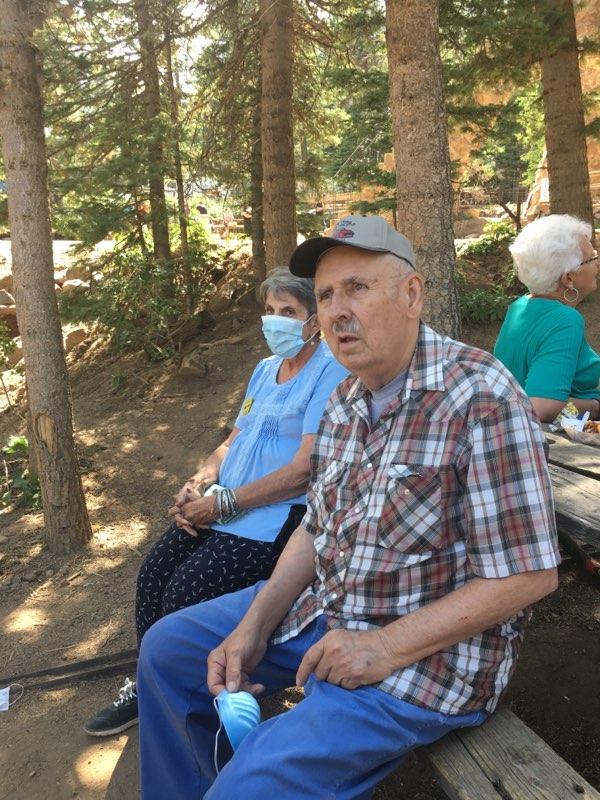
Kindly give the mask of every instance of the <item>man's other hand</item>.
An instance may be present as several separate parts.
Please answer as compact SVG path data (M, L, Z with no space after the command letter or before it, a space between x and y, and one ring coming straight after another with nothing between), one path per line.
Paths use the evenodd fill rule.
M298 686L303 686L312 672L318 680L329 682L350 689L379 682L390 676L396 669L379 630L357 631L331 630L305 653L297 673L296 682Z
M209 655L207 661L208 666L207 683L209 690L213 695L217 695L225 688L232 693L241 690L255 694L259 694L264 691L264 685L251 683L249 678L252 671L262 658L266 650L266 642L256 633L245 629L242 623L215 649Z

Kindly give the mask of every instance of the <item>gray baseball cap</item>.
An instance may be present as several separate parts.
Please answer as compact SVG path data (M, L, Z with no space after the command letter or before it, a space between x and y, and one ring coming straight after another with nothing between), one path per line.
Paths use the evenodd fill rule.
M328 250L337 246L350 246L374 252L390 253L404 260L416 270L416 258L410 241L403 235L392 228L382 216L371 216L349 215L339 221L330 235L307 239L294 250L290 260L290 272L296 276L308 278L314 277L319 258Z

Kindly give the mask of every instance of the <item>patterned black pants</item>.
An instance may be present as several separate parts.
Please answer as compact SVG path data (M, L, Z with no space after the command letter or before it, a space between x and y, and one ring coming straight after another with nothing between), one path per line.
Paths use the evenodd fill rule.
M276 540L272 542L256 541L208 529L199 530L196 538L172 524L154 545L147 556L138 574L136 598L136 626L138 645L148 628L161 617L178 610L246 587L269 577L287 540L302 519L304 506L293 506L289 517Z

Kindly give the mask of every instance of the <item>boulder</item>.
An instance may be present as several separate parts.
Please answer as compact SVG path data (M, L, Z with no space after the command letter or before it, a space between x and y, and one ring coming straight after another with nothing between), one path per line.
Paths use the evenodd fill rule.
M64 341L65 351L67 354L84 341L88 336L88 332L83 328L77 328L70 331L67 334Z
M202 378L207 374L208 370L207 364L198 351L196 350L189 353L183 358L178 372L178 376L185 379L193 379Z
M0 305L0 321L4 322L8 328L12 336L15 337L19 335L18 322L17 324L16 307L13 305Z
M14 288L12 275L9 273L0 278L0 289L6 290L8 292L12 294L14 292Z
M68 265L65 271L65 281L77 280L81 280L85 281L89 280L91 272L88 266L78 263Z
M486 218L475 217L474 218L464 219L454 221L454 231L456 238L465 238L473 234L477 235L481 235L487 222Z
M0 305L9 306L16 304L14 298L8 291L4 289L0 289Z
M89 288L89 284L83 280L77 279L73 279L71 280L65 280L62 286L62 292L64 293L71 294L86 290Z

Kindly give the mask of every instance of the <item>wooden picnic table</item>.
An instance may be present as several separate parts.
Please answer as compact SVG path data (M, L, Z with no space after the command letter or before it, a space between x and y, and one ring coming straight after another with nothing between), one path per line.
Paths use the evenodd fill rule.
M579 561L587 571L600 577L600 449L589 445L572 442L563 435L551 433L546 436L549 446L549 467L554 494L555 510L560 541L566 549Z

